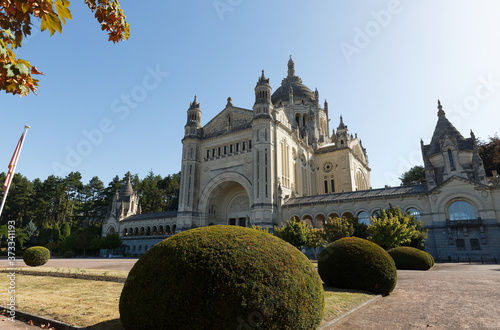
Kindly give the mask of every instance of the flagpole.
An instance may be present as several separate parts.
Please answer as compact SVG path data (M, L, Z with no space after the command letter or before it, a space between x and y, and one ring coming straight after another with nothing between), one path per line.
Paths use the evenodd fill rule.
M12 173L12 178L10 181L9 179L8 185L5 190L1 205L0 206L0 216L2 214L6 199L8 192L10 188L11 183L13 180L13 175L14 177L16 167L17 165L17 161L16 161L13 166ZM21 144L19 149L18 156L18 158L20 154L24 143L27 132L28 129L31 128L29 125L25 125L24 127L24 131L22 137Z

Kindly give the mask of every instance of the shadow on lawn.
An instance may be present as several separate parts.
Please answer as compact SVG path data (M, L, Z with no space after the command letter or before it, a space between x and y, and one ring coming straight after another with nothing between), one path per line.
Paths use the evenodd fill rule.
M102 322L86 328L86 329L91 330L123 330L123 327L121 323L119 318L115 319Z

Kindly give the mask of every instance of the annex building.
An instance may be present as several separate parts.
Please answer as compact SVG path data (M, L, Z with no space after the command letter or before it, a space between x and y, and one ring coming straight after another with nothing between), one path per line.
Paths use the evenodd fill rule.
M139 197L133 191L129 180L114 198L110 213L103 226L103 235L112 232L120 233L128 254L142 254L153 245L176 232L198 227L221 224L245 226L256 225L270 228L292 218L306 221L310 226L321 227L324 220L331 216L356 217L367 223L377 210L394 205L417 216L430 231L425 249L438 260L464 260L470 257L474 260L500 258L500 185L498 175L487 178L474 134L466 139L447 119L442 106L438 103L438 119L434 133L428 144L421 141L427 184L377 189L371 189L370 170L367 152L356 134L350 133L341 116L336 128L329 128L330 116L327 102L320 103L318 91L309 89L295 73L295 65L290 57L287 75L274 92L263 71L254 89L255 101L252 109L236 107L228 97L226 107L202 127L202 107L195 97L188 109L182 148L181 181L178 212L141 214Z

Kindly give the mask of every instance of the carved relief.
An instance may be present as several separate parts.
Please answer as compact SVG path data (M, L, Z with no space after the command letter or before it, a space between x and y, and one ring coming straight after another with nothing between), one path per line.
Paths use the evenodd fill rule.
M249 200L247 196L243 195L242 195L238 197L237 197L232 201L230 206L228 209L228 214L230 214L237 213L242 211L249 210Z

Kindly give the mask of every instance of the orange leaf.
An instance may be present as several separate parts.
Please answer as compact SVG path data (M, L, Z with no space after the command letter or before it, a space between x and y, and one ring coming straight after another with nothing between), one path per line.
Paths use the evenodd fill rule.
M38 70L35 66L32 66L31 70L31 74L39 74L44 75L43 73Z

